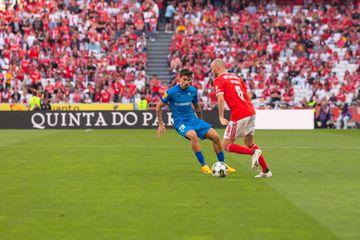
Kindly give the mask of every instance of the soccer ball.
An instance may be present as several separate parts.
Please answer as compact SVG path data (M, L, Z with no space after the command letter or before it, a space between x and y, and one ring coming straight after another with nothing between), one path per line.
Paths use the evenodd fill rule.
M226 164L222 162L217 162L213 164L211 169L213 176L218 177L225 177L228 173L228 168Z

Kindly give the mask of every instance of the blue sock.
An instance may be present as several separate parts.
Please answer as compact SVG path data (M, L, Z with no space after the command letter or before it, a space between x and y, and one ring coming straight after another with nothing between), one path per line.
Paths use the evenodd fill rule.
M217 157L218 161L223 162L224 162L224 154L222 150L221 152L217 153Z
M206 165L204 158L204 157L201 151L197 152L195 154L197 158L197 159L201 165L202 166Z

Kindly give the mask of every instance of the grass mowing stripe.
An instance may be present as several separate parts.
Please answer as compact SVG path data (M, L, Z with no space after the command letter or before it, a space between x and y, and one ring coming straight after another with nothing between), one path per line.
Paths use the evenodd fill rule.
M99 130L87 132L74 130L62 132L58 134L38 139L36 144L45 145L41 151L28 141L23 149L21 143L2 151L0 173L0 196L6 196L0 198L0 239L98 239L99 234L104 239L244 239L337 239L357 239L358 234L357 203L356 174L350 174L353 168L358 168L355 149L340 149L341 155L329 149L298 149L299 146L321 147L338 146L357 147L358 134L352 132L348 135L335 131L327 136L316 137L316 133L327 134L321 131L298 131L296 136L279 131L258 131L256 139L263 148L281 146L290 148L276 149L266 149L264 153L274 174L274 179L253 179L254 173L250 171L250 158L226 153L227 162L238 170L235 175L222 179L201 175L196 161L187 141L177 136L176 131L168 131L164 138L156 139L154 130ZM216 160L209 141L202 141L201 145L206 159L211 163ZM72 147L61 148L49 146L65 144L70 140L70 145L90 145L86 148ZM167 148L170 144L173 150Z
M48 135L58 134L66 131L68 130L55 130L49 131L29 130L0 130L0 146L5 147L6 147L13 144L19 143L33 139L37 139L43 137L50 136Z
M351 131L347 134L343 131L329 132L329 136L325 138L315 136L313 132L310 132L308 137L294 138L292 136L282 137L275 135L266 141L267 137L262 134L257 136L259 141L263 142L264 146L269 146L271 138L271 145L285 146L301 144L305 143L311 145L327 147L334 147L334 142L338 146L353 149L315 149L281 149L264 151L265 156L269 163L275 177L267 183L272 186L289 200L312 216L342 239L359 239L360 233L358 226L360 224L359 220L360 210L356 207L358 199L360 199L360 181L356 174L352 174L354 169L360 169L360 152L356 149L359 145L360 131ZM316 133L321 131L313 131Z
M96 239L96 235L101 233L105 240L121 236L126 239L191 239L202 236L206 239L237 239L241 237L248 239L316 239L321 238L334 239L330 233L315 221L291 205L279 195L260 182L253 182L251 176L240 175L223 179L216 179L209 176L202 176L188 165L182 168L179 160L175 166L182 171L164 175L166 168L160 168L155 163L160 161L159 166L166 166L166 160L143 157L150 162L147 166L127 170L128 176L117 171L121 166L134 164L132 159L123 159L124 163L115 162L109 157L103 156L104 165L98 162L89 163L83 155L91 155L92 153L75 154L74 159L61 159L62 163L57 163L55 169L49 160L62 152L51 152L45 159L39 158L33 163L28 165L22 176L27 184L31 178L31 188L24 187L20 193L8 198L7 209L13 209L12 213L21 217L17 220L23 227L14 229L16 235L30 239L43 239L37 233L41 233L54 239L61 239L63 231L70 236L78 236L84 239ZM13 208L15 200L21 200L24 195L27 201L23 201L15 208ZM44 207L58 209L54 211L43 211ZM234 187L240 187L239 192L230 191ZM137 171L146 169L145 176ZM17 221L10 217L8 221ZM74 167L69 168L71 161ZM262 204L264 198L267 205ZM221 191L212 191L217 188ZM173 205L178 202L179 206ZM27 178L28 173L31 177Z

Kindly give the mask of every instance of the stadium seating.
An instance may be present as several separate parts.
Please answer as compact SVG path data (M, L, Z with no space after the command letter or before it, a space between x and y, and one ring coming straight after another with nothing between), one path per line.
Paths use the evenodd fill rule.
M305 107L301 101L306 98L308 102L311 96L315 97L319 103L330 98L333 93L337 96L340 89L345 89L345 101L354 104L359 93L359 60L360 52L359 37L355 26L359 25L359 20L352 18L352 14L356 11L350 1L344 4L334 1L330 4L323 7L316 3L303 5L305 1L269 1L263 5L247 4L240 6L233 2L231 10L224 6L216 7L209 5L203 7L197 6L193 7L189 5L177 8L179 16L176 29L182 28L173 37L173 42L169 58L171 64L181 54L183 62L176 65L169 64L171 70L175 73L179 67L184 67L190 60L193 71L199 70L204 78L198 79L204 87L211 78L208 67L210 62L215 58L222 58L227 62L230 69L234 70L246 80L249 87L257 98L252 102L258 107ZM280 104L271 104L271 96L264 93L263 86L268 84L270 89L278 84L284 99L286 82L290 82L294 94L292 102L281 100ZM337 83L332 83L332 73L336 73ZM335 105L340 105L344 102L339 98ZM275 80L270 80L271 74L275 74ZM302 72L305 79L298 79ZM185 19L199 19L191 22ZM204 106L213 107L209 104L204 103ZM325 87L329 81L331 86ZM345 56L351 51L350 57ZM235 10L244 8L241 12ZM324 93L321 88L327 88ZM346 71L350 72L345 76ZM200 89L199 93L204 94Z
M255 5L249 1L230 1L232 5L222 5L220 0L213 6L211 1L198 2L193 5L189 2L175 1L176 12L172 21L174 32L168 58L169 70L175 78L163 86L162 91L174 85L178 79L177 70L186 66L194 71L194 84L199 90L204 109L212 109L215 104L209 68L211 61L216 58L223 58L226 62L229 70L235 72L244 78L254 95L254 105L259 108L292 108L307 107L306 103L313 97L317 102L328 101L331 106L339 106L346 101L354 105L359 97L359 74L360 38L356 29L359 25L359 19L352 17L357 10L352 2L341 3L337 0L328 5L318 5L318 1L293 0L295 1L263 1ZM163 1L129 1L126 5L119 1L93 1L89 4L82 4L82 1L25 1L20 5L10 6L0 14L0 74L0 103L16 102L27 103L33 91L37 91L42 98L49 97L53 103L90 102L135 102L141 95L146 97L152 108L158 100L160 95L152 89L159 89L159 84L147 72L147 39L154 40L152 32L164 10ZM281 101L275 103L270 96L276 84L282 95ZM21 96L20 101L12 96L15 91L19 91ZM332 95L336 96L336 101L330 99Z
M156 25L159 17L158 5L153 0L139 1L130 1L126 5L119 1L55 1L42 0L38 1L19 1L17 5L11 5L11 1L0 10L0 86L0 102L4 103L13 102L27 103L33 91L37 91L42 98L50 97L52 103L91 102L106 101L126 102L133 101L136 92L132 91L132 84L136 78L145 83L147 56L146 42L152 30L151 26ZM17 89L21 94L20 100L2 95L6 87L11 94ZM81 94L80 98L73 96L77 89ZM116 84L112 84L115 79L120 81ZM108 94L112 95L110 99L106 98ZM105 90L105 85L110 86Z

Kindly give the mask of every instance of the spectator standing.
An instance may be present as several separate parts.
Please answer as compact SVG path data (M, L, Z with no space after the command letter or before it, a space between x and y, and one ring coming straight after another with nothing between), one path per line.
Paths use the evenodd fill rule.
M343 129L348 129L348 123L351 118L351 113L349 108L348 103L345 103L342 108L339 116L336 123L336 128L340 130L343 124Z

